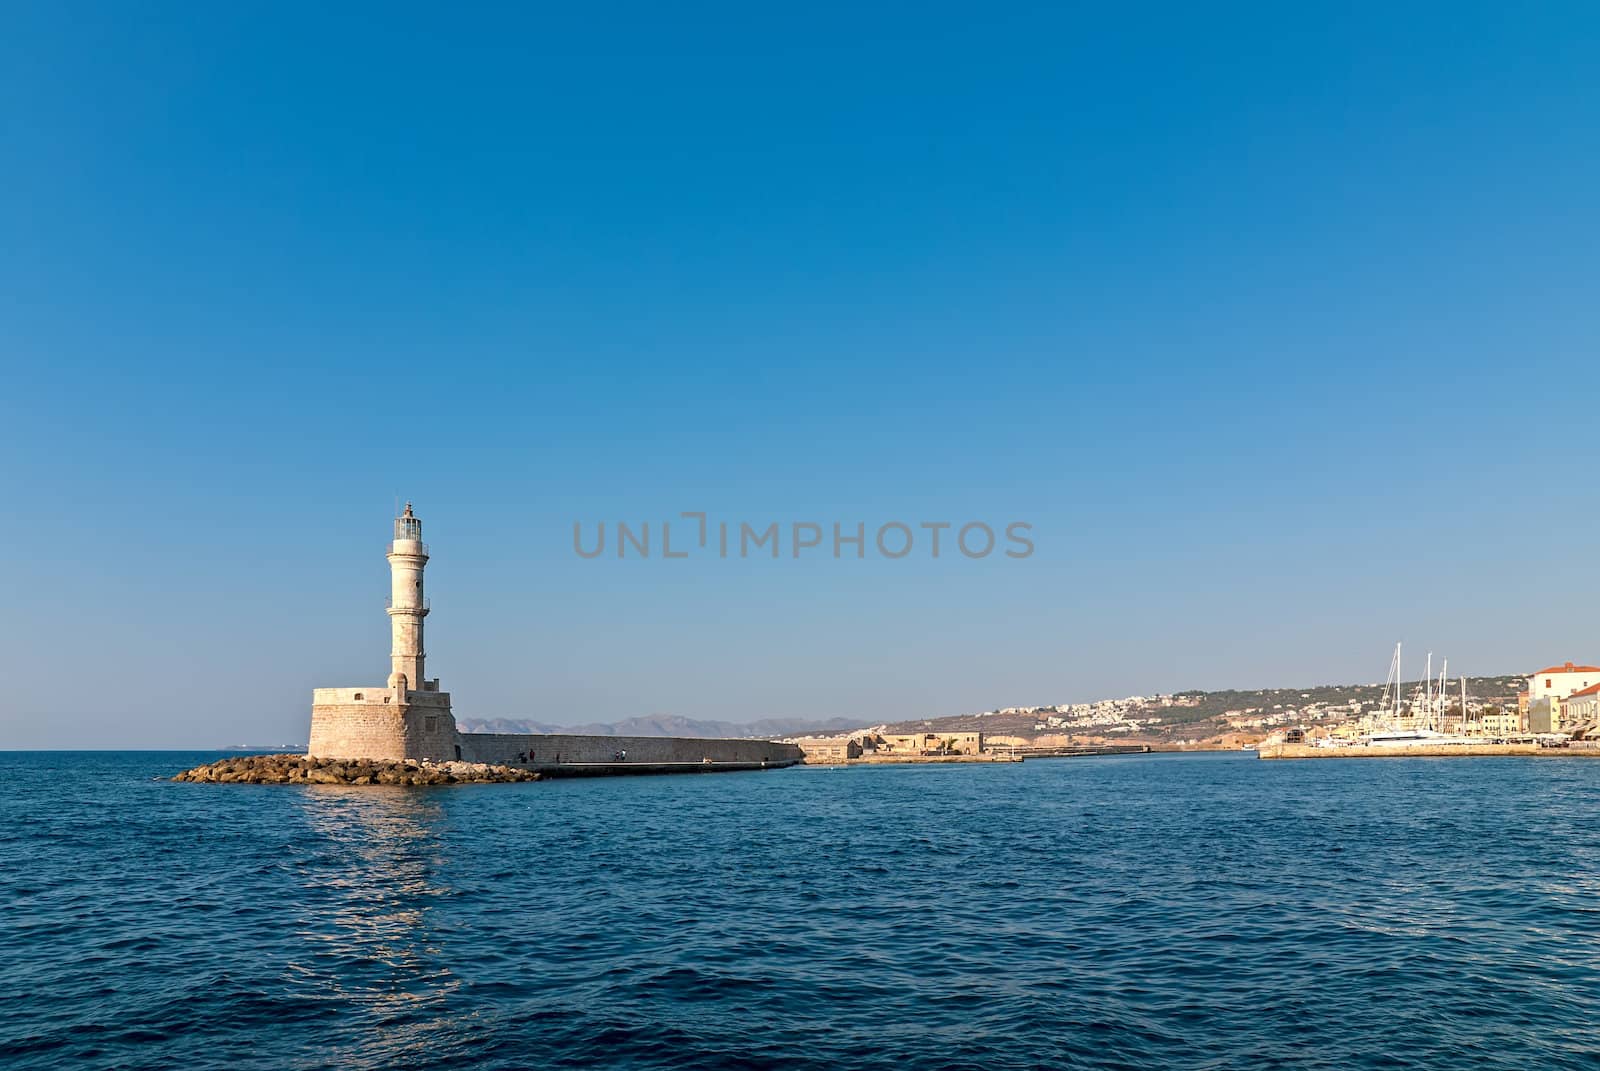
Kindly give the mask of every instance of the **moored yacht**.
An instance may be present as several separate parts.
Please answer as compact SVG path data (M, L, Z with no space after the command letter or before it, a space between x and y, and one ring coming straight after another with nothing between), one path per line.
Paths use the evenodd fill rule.
M1381 710L1368 734L1359 741L1369 746L1408 747L1470 744L1478 741L1464 734L1443 732L1447 711L1448 660L1436 680L1432 673L1432 653L1428 657L1428 668L1406 713L1402 715L1401 686L1401 645L1397 643L1392 659ZM1460 679L1460 704L1457 715L1460 726L1465 727L1467 704L1465 676Z

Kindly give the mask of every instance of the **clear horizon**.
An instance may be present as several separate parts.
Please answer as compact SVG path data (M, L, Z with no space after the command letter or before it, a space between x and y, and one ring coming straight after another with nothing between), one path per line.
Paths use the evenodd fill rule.
M0 549L9 565L0 749L196 749L194 741L306 740L313 687L379 683L388 675L387 544L396 501L413 500L429 544L428 672L453 694L455 716L581 724L663 713L704 720L865 718L865 724L1138 694L1382 681L1395 640L1476 677L1600 659L1593 553L1597 508L1580 484L1596 457L1589 403L1598 338L1600 9L1557 3L1514 12L1487 6L1171 9L1158 19L1109 11L808 8L439 13L436 9L14 10L0 51L9 197L0 206L0 398ZM588 559L573 552L573 525L660 523L690 510L752 523L1028 522L1031 555L865 557Z

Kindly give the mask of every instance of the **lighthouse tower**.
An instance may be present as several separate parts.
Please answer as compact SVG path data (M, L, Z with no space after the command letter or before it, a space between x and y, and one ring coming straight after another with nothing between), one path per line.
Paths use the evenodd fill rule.
M447 760L461 758L461 742L451 710L450 694L440 691L438 680L425 678L424 621L430 610L422 579L430 553L421 538L421 522L408 502L402 515L394 520L393 539L386 550L391 573L388 606L391 636L391 670L386 684L314 689L308 754L322 758Z
M391 624L391 673L387 686L402 693L408 689L423 690L425 677L424 621L430 610L424 593L423 574L429 557L427 547L421 538L421 520L414 516L412 504L407 501L403 515L394 521L394 539L389 546L387 556L391 571L391 592L388 607Z

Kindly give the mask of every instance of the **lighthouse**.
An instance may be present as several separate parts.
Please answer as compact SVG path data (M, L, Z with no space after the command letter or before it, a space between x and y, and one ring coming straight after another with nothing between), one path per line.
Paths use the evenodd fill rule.
M424 621L430 610L424 591L424 570L429 557L427 547L421 537L421 520L414 515L412 503L407 502L403 514L394 521L394 539L389 545L387 556L391 572L391 591L387 609L391 620L391 672L387 687L402 693L408 689L423 690L425 675Z
M386 684L313 689L309 754L323 758L448 760L461 758L461 743L452 713L450 695L440 690L440 681L425 677L424 621L430 609L424 588L424 571L429 558L428 546L422 541L422 525L409 502L393 523L393 538L385 550L390 569L390 590L387 603L391 637L391 668Z

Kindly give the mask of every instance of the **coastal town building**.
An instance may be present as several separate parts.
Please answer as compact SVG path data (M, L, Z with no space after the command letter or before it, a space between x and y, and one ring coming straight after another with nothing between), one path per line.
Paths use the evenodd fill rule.
M1589 665L1577 665L1570 661L1561 666L1547 667L1530 676L1527 682L1527 692L1530 703L1544 697L1565 698L1577 692L1600 683L1600 667Z
M1561 733L1563 724L1562 709L1565 700L1549 696L1532 700L1529 704L1526 718L1529 732L1537 734Z
M799 748L808 764L951 762L956 761L1011 761L1017 758L1014 748L995 748L987 734L966 730L938 732L892 733L880 726L849 735L794 737L784 741Z
M1569 661L1560 666L1547 667L1528 677L1526 692L1526 723L1529 731L1537 733L1559 733L1567 731L1572 722L1567 713L1566 706L1569 697L1600 684L1600 667L1589 665L1579 665Z
M909 734L880 734L877 750L916 755L951 754L976 755L983 751L984 734L980 732L924 732Z
M1484 709L1480 719L1482 735L1497 738L1523 734L1528 731L1525 715L1517 710L1508 708Z
M802 751L806 764L842 763L862 757L863 751L860 739L852 737L802 737L790 741Z
M1569 730L1600 725L1600 684L1595 684L1573 694L1566 699L1566 709L1563 721Z

